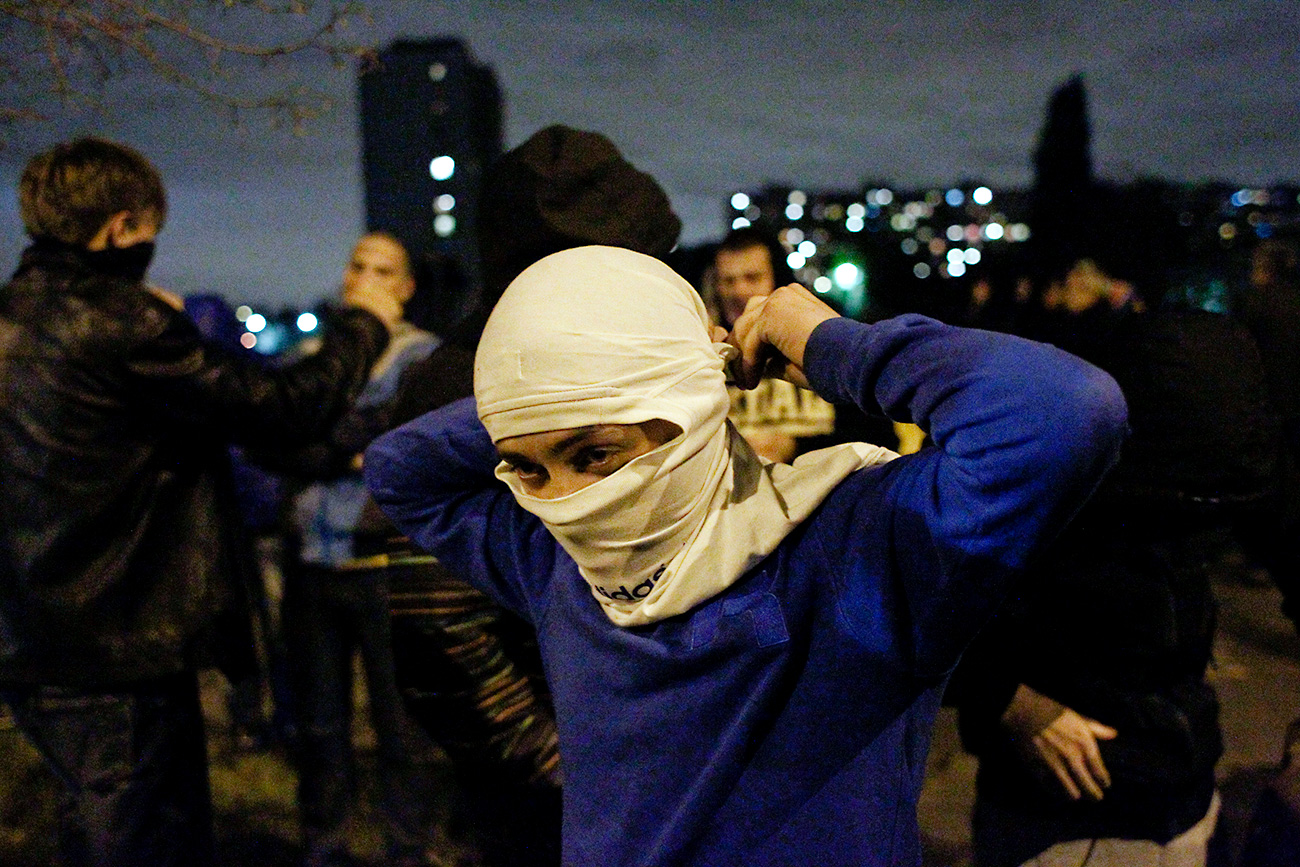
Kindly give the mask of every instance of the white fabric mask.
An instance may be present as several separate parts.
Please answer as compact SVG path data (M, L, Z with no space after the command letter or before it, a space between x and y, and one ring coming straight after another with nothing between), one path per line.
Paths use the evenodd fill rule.
M553 500L530 496L504 462L496 471L523 508L538 516L575 561L610 620L621 626L641 625L682 613L727 588L767 555L853 470L895 457L888 449L852 443L811 453L789 466L763 463L728 423L724 365L731 347L711 342L706 308L693 288L661 261L622 248L584 247L553 254L528 268L506 290L487 323L475 359L475 391L479 415L494 443L508 437L603 424L633 424L661 418L680 427L681 435L579 491Z

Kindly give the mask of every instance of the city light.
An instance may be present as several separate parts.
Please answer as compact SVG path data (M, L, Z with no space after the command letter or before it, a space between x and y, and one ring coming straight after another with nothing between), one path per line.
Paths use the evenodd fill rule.
M832 272L832 277L835 285L842 289L852 289L860 284L863 276L862 271L854 262L844 262L835 267Z
M904 254L909 256L914 255L919 251L919 244L917 240L909 237L904 239L900 245L901 249Z
M737 192L732 196L730 201L732 208L738 211L745 211L749 206L751 201L749 196L743 192Z
M824 294L830 291L833 287L831 279L824 275L816 277L813 283L813 287L814 291L820 294Z
M977 264L981 261L982 257L981 251L976 248L972 247L966 249L964 252L964 260L967 265L973 265Z
M1030 229L1025 223L1015 223L1007 227L1007 234L1010 239L1015 242L1022 242L1027 240L1030 236Z
M239 341L242 347L246 349L253 349L257 344L257 335L246 332L241 335Z
M454 175L455 169L455 161L451 156L443 155L434 158L430 163L429 169L431 177L437 181L444 181L449 179Z
M975 189L971 195L972 200L977 204L982 206L990 204L993 196L992 192L987 186L982 186Z
M949 206L956 207L962 205L965 200L965 196L962 190L954 188L948 190L945 195L945 200Z
M297 318L296 323L299 330L304 333L314 331L318 326L318 319L312 312L303 312Z
M440 214L434 220L434 233L440 237L448 237L454 233L456 229L456 218L449 214Z
M946 230L945 235L948 240L954 242L961 241L965 236L965 232L964 227L957 225L950 225Z
M797 246L797 251L806 258L810 258L816 254L817 250L817 245L812 241L808 240L804 240Z
M803 267L806 263L806 257L796 251L787 255L787 263L792 270L797 270Z
M751 221L745 217L741 216L736 218L732 221L731 227L733 230L748 227L751 225Z
M866 216L866 208L864 204L857 202L849 204L846 210L846 213L849 218L856 218L860 220Z
M793 190L788 194L787 199L788 204L801 206L801 208L807 204L807 197L804 192L797 190Z
M234 315L238 322L244 323L253 313L253 310L247 305L241 305L236 308Z
M861 232L865 227L865 223L862 217L858 216L850 216L845 222L845 229L850 232L855 233Z
M920 279L927 279L931 274L931 269L930 265L924 262L918 262L913 268L913 275Z
M265 329L267 325L267 319L261 314L254 313L246 318L244 324L247 331L253 333L258 333Z
M450 194L441 194L435 200L434 205L435 209L441 212L448 212L454 209L456 204L456 200L454 196Z
M802 205L797 203L791 203L786 206L785 213L786 218L793 221L802 218L804 213L804 209Z
M989 223L983 227L982 234L986 239L995 241L1003 238L1004 234L1004 229L1002 225L997 223Z
M805 236L804 232L800 229L796 227L792 227L784 232L780 239L791 246L795 247L804 240Z
M966 265L964 261L950 261L947 265L947 274L951 277L960 277L964 275L966 271Z

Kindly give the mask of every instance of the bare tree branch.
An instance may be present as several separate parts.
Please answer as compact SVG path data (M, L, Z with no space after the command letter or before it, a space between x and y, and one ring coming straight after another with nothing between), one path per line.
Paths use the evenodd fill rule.
M369 47L343 39L343 32L354 24L369 24L364 6L356 0L318 4L297 0L281 4L253 0L0 0L0 127L51 119L51 103L64 108L101 104L104 86L114 76L144 70L228 112L236 119L264 112L274 124L287 120L296 127L331 108L331 100L324 94L304 86L281 60L320 55L338 64L358 58L367 63L375 54Z

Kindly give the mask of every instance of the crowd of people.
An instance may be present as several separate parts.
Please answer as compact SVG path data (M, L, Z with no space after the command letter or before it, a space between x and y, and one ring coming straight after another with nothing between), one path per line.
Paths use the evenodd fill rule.
M267 364L205 338L178 299L144 280L168 207L161 177L142 154L95 137L59 144L30 160L19 185L20 212L31 240L0 302L0 697L61 783L59 855L67 865L216 864L198 671L216 665L237 685L270 674L296 772L305 865L348 864L354 660L359 654L376 748L388 865L440 864L428 813L432 762L449 757L482 865L920 865L917 810L931 730L942 703L958 708L964 746L979 758L973 832L975 865L1204 865L1220 805L1214 770L1222 749L1216 695L1206 681L1216 608L1204 565L1214 541L1231 532L1280 585L1291 617L1300 611L1300 453L1293 326L1300 314L1300 266L1286 241L1261 245L1236 316L1160 308L1086 259L1015 290L1042 315L1008 318L979 284L958 325L916 314L849 319L793 280L779 240L756 227L730 233L695 286L668 264L682 227L662 189L600 134L550 126L508 152L486 173L481 208L482 291L459 322L421 327L403 317L420 288L404 241L379 229L363 235L347 259L320 345L291 363ZM264 590L233 470L251 468L287 481L282 506L284 596L271 640L255 628ZM1300 799L1279 785L1283 810Z

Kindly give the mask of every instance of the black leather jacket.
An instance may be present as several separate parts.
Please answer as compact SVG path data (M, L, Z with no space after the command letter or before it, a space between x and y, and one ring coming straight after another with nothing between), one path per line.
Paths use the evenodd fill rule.
M278 370L206 345L190 318L154 297L141 284L97 273L79 249L40 241L26 251L11 282L0 291L0 683L97 686L166 675L196 664L200 640L231 596L232 534L237 528L227 476L229 443L266 447L303 442L319 435L356 397L388 337L379 319L357 309L336 314L321 352L291 367Z

